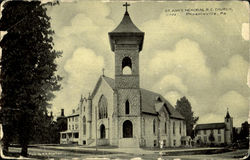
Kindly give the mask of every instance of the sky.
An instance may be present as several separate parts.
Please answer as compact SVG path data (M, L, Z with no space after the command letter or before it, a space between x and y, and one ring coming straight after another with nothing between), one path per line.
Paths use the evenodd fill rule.
M145 33L143 49L140 54L140 87L161 93L174 107L178 98L179 99L185 95L191 103L195 115L200 117L198 123L202 123L223 122L228 107L231 116L234 118L234 126L240 126L242 122L247 121L249 113L249 89L247 84L249 53L249 17L248 4L243 2L234 1L224 2L207 2L203 1L183 2L167 1L169 2L131 2L128 11L132 20L137 27ZM102 68L105 68L105 75L114 79L114 54L110 48L108 36L108 32L112 31L120 22L123 17L125 9L121 2L79 1L63 2L59 5L48 7L48 14L51 18L51 24L52 28L55 32L54 39L55 49L63 52L62 58L57 59L58 69L57 73L64 78L61 82L62 88L59 92L55 92L56 97L52 102L52 110L55 115L59 115L61 108L64 108L66 115L70 114L77 106L79 102L81 94L86 97L93 89L100 75L102 75ZM199 9L188 13L206 13L209 15L187 15L187 9ZM200 10L208 8L208 12ZM218 15L210 15L215 12Z

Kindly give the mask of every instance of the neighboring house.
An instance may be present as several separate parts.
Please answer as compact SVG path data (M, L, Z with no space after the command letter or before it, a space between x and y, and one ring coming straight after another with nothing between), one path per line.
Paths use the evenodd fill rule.
M121 22L109 35L111 49L114 53L115 57L115 78L113 79L108 77L103 74L99 79L91 94L86 98L81 98L79 105L79 109L68 118L68 130L61 133L62 143L75 142L81 145L109 145L121 147L158 147L160 142L166 147L176 147L189 142L184 142L187 138L182 138L186 136L186 125L183 116L160 94L144 89L140 88L139 54L143 47L144 33L135 26L130 18L129 13L126 11ZM78 116L78 123L74 120ZM76 129L76 124L78 125Z
M60 144L70 144L74 143L78 144L79 138L79 108L76 109L78 110L73 110L71 115L67 116L67 130L62 132L60 132Z
M197 144L212 144L210 143L217 144L231 144L232 142L233 134L232 136L233 130L233 119L230 115L228 111L227 112L225 119L225 122L221 123L215 123L201 124L197 124L195 128L195 131L196 135L195 140ZM208 137L212 134L214 138L213 141L209 141L212 140Z

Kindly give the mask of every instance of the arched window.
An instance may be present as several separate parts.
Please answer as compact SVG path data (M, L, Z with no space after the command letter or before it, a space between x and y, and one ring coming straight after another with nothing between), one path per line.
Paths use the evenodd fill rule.
M128 99L125 103L125 114L129 114L130 110L130 107Z
M101 139L105 139L106 137L105 130L105 126L102 124L100 127L100 137Z
M167 122L165 122L164 129L164 133L167 134Z
M161 98L159 97L157 97L157 101L162 102Z
M175 122L173 122L173 134L175 134Z
M133 125L131 121L127 120L123 123L123 138L132 138L133 136Z
M145 120L146 119L142 118L142 128L143 132L142 130L144 136L145 134Z
M99 115L99 119L103 119L108 117L107 109L108 103L106 97L103 95L102 95L99 100L98 106L98 110L99 114L97 115Z
M182 130L182 126L180 121L180 124L179 129L181 135Z
M154 118L153 123L153 133L156 134L156 120Z
M86 119L84 115L83 120L83 135L86 135Z
M132 74L132 62L130 58L128 57L124 57L122 61L122 70L123 74L128 74L126 75L131 74Z

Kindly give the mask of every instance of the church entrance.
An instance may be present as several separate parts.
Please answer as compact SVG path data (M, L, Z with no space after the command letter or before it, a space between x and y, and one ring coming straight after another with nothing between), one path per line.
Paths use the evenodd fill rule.
M132 138L133 136L133 125L131 121L127 120L123 123L123 138Z
M105 126L102 124L100 127L100 137L101 139L105 139L106 138L105 131Z

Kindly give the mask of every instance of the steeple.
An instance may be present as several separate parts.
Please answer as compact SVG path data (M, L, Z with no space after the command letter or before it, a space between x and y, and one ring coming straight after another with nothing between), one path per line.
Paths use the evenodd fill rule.
M130 17L128 12L126 11L122 20L120 23L111 33L142 33L144 32L140 31L132 21Z
M225 134L225 141L228 145L229 144L232 142L233 132L233 117L230 116L228 108L227 107L227 112L225 118L225 123L226 127Z
M231 117L229 113L228 108L227 109L227 113L225 118L231 118Z
M125 38L135 39L139 45L139 51L143 50L142 49L143 42L144 36L144 32L143 32L139 29L136 26L132 21L127 10L127 6L130 6L127 3L122 6L126 6L126 10L123 18L119 25L111 32L109 32L109 36L111 48L112 51L115 51L115 45L117 38L121 38L121 37Z
M131 19L127 10L128 4L123 5L126 6L126 10L122 20L118 26L111 32L109 32L109 37L111 49L114 53L115 59L115 67L114 104L115 112L114 121L123 123L119 126L119 130L128 131L127 133L123 132L122 137L119 137L119 145L125 142L125 141L129 141L128 144L132 144L139 147L139 143L141 134L141 126L140 122L141 114L141 103L140 84L139 61L139 54L142 49L143 42L144 36L144 32L140 31L134 24ZM130 138L129 140L127 139L122 140L121 138ZM135 123L136 119L138 122Z
M139 87L139 54L142 49L144 37L144 32L140 31L135 25L132 21L127 10L127 6L130 6L127 3L123 5L126 6L126 10L124 15L123 18L118 26L111 32L109 32L109 37L111 49L115 54L115 84L116 88L131 88L129 89L134 88L138 89Z

